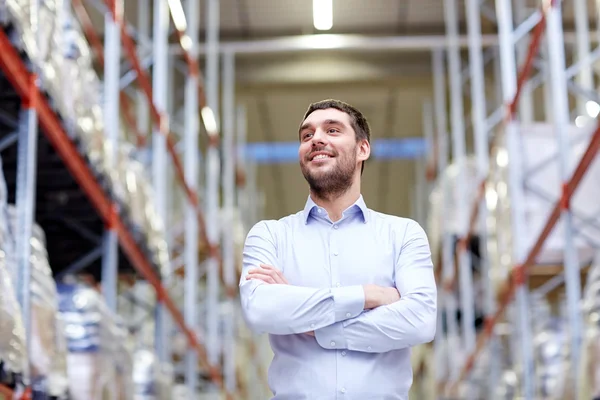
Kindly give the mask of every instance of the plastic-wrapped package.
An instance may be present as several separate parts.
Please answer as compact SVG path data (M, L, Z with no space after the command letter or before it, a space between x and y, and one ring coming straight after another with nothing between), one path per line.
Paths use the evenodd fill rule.
M6 373L22 374L27 363L27 351L25 333L20 305L17 300L15 287L16 275L14 252L14 245L11 228L8 222L9 216L6 201L6 184L0 167L0 360Z
M35 356L31 357L32 379L43 384L48 394L57 396L66 394L66 369L65 358L63 333L57 314L57 296L56 287L48 261L45 236L43 231L39 225L34 224L30 241L31 295L31 351ZM12 232L16 232L17 215L15 207L11 205L7 207L8 219Z
M568 349L568 333L566 328L564 319L560 316L552 315L549 303L542 297L532 296L533 303L531 308L537 311L533 314L534 352L538 395L540 399L555 399L564 398L558 393L564 393L565 387L564 377L566 377L565 362L568 358L567 347Z
M580 369L581 373L581 381L577 382L578 386L579 399L583 400L600 398L600 250L596 255L588 273L586 285L583 294L582 308L584 319L584 334L582 348Z
M135 391L134 400L158 400L160 391L159 388L158 379L160 372L159 364L153 352L147 349L141 348L135 351L134 358L133 380L135 387Z
M119 392L125 392L130 393L132 389L132 366L130 345L123 327L110 313L98 292L80 283L62 283L58 285L59 297L59 307L65 330L68 353L67 360L69 376L68 380L71 398L77 400L101 399L103 396Z
M169 263L165 227L155 210L149 180L145 175L144 167L135 159L133 148L128 144L120 143L115 167L108 158L114 144L107 140L104 134L104 128L101 92L101 81L94 70L91 50L76 19L72 14L67 2L60 0L42 0L39 16L43 39L37 43L31 29L30 14L31 0L13 0L8 2L8 12L19 34L17 36L21 41L25 50L40 67L43 87L50 95L53 104L64 120L67 131L78 145L81 152L87 159L103 187L122 204L128 217L133 218L132 225L140 229L138 236L145 240L145 245L153 262L163 275L168 271Z

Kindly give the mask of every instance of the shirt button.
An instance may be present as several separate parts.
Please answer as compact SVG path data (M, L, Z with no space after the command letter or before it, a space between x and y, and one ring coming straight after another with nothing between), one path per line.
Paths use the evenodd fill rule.
M334 252L333 254L334 256L338 256L338 252Z
M332 340L330 344L332 347L335 346L335 342L333 341Z
M342 388L341 391L342 393L346 393L346 389L344 388Z
M338 225L333 225L334 229L338 229Z
M341 355L344 356L346 356L346 351L342 351Z
M350 318L351 316L350 312L349 314L348 312L346 315L347 318Z
M371 350L372 349L370 345L369 347L368 345L367 350Z
M316 324L311 324L311 328L314 329L315 325Z
M340 287L341 286L339 282L337 284L336 282L336 287Z
M321 213L322 211L319 207L317 210L318 213Z

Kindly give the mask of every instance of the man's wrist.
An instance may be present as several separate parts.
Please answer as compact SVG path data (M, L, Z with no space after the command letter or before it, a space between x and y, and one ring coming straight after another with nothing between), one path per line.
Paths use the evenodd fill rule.
M365 302L364 309L372 309L380 306L382 302L381 289L377 286L372 284L363 285L365 297Z

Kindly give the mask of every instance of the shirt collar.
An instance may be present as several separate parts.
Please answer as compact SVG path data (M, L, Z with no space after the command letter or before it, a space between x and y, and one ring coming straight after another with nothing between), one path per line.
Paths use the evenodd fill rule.
M359 199L352 205L345 210L343 214L361 213L363 217L363 220L366 224L368 221L369 212L363 197L364 196L360 195ZM309 195L303 211L304 221L307 225L310 214L320 208L312 199Z

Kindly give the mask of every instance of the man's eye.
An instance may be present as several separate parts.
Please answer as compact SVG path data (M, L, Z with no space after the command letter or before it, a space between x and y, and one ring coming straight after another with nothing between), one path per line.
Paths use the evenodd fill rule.
M334 133L338 132L338 130L334 128L331 128L327 131L330 133Z

